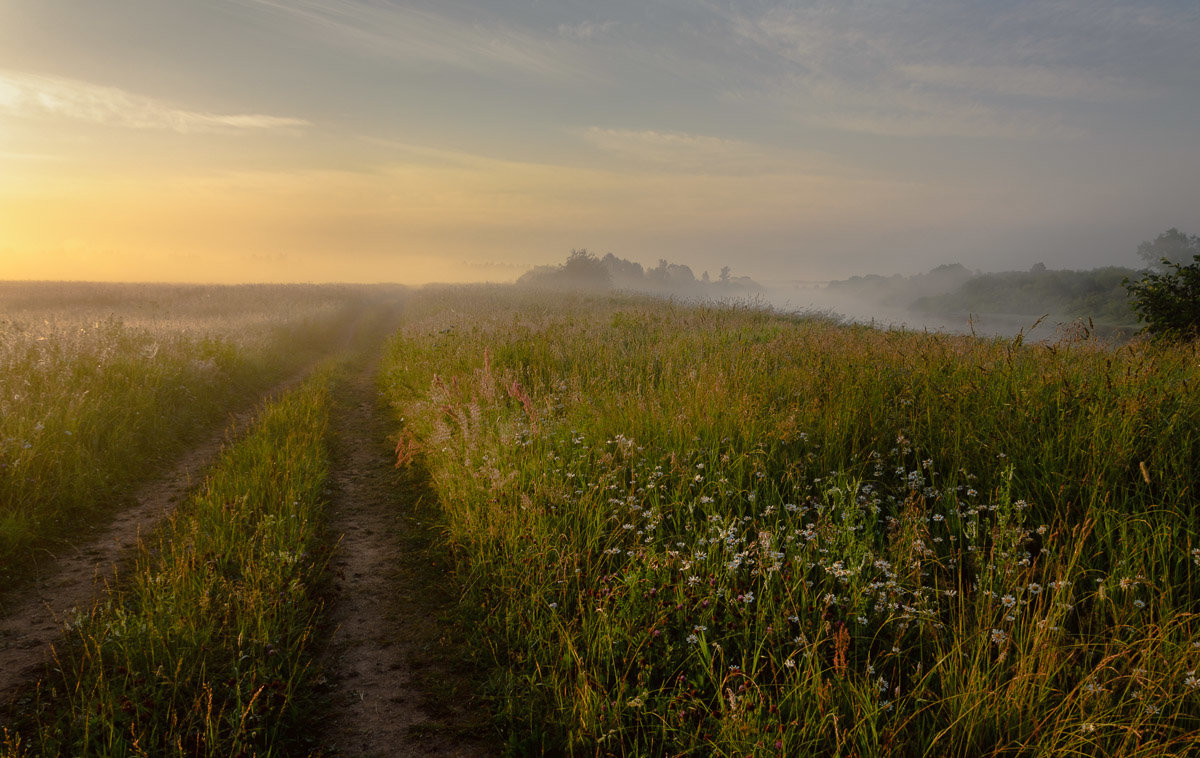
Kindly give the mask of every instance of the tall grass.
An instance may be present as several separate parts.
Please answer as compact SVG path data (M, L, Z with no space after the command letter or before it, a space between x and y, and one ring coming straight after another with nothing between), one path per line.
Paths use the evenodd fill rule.
M478 617L479 643L493 651L493 694L517 755L539 750L608 755L1147 755L1186 754L1200 735L1200 545L1196 488L1200 457L1200 370L1195 347L1136 342L1116 349L1081 337L1051 345L869 329L736 307L717 308L610 298L537 301L498 288L429 292L410 301L411 325L392 343L382 379L402 421L400 452L422 456L431 473Z
M144 545L135 564L105 602L75 618L56 667L25 704L22 728L6 734L0 755L206 756L295 754L313 750L314 675L309 666L318 602L314 593L327 559L321 533L328 460L325 435L329 412L329 371L324 371L264 410L249 436L227 450L199 493Z
M248 398L328 348L362 306L364 293L350 290L61 284L1 283L0 294L0 582L7 582L41 554L49 539L76 530L80 521L116 507L134 484Z

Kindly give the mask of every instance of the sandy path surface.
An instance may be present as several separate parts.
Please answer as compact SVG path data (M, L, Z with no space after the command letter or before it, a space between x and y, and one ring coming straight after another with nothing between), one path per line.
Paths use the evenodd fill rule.
M393 430L380 406L372 369L359 365L341 386L340 406L333 422L333 490L329 526L333 540L340 540L331 564L336 576L328 610L329 638L320 660L328 680L330 721L325 726L328 745L336 756L459 756L463 758L498 754L488 719L472 692L471 668L457 658L453 634L443 617L453 606L457 597L446 567L429 547L434 537L419 501L430 494L401 476L394 467L395 455L386 437Z

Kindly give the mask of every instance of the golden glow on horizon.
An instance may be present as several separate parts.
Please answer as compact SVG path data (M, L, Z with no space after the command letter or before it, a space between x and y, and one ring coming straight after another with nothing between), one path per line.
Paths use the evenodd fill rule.
M921 5L918 9L875 3L686 4L659 2L552 8L536 3L350 3L345 0L85 3L0 2L0 277L237 281L509 279L535 265L561 262L571 248L585 247L651 265L663 258L712 272L724 265L761 280L828 279L872 272L920 272L951 261L979 269L1129 265L1138 242L1169 226L1194 231L1200 158L1194 134L1198 110L1195 40L1200 22L1179 0L1148 0L1137 14L1115 12L1120 0Z
M559 259L588 235L614 226L645 235L769 229L802 222L828 231L853 222L868 208L890 208L898 215L929 199L927 191L912 185L805 174L799 165L765 174L726 167L722 174L620 164L605 168L512 162L460 153L406 147L401 157L376 170L230 171L163 173L152 164L125 166L118 175L100 166L83 175L68 161L9 160L0 189L1 278L137 280L268 281L324 280L425 282L515 278L521 268L487 266L488 261L517 261L530 265Z

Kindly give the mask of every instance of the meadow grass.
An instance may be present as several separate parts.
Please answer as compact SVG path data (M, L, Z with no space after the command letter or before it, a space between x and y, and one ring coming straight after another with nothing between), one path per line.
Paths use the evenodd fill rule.
M244 401L327 350L368 298L360 291L346 288L228 287L54 283L0 283L0 582L9 583L44 554L56 551L55 538L67 538L85 522L119 505L133 487Z
M330 370L323 370L264 410L247 436L225 451L199 492L142 546L135 564L116 584L108 599L72 619L68 639L57 655L57 665L20 706L21 722L0 744L2 756L145 756L290 755L310 752L316 746L314 673L310 663L319 608L318 590L329 552L322 530L328 463L326 434L330 405Z
M464 604L493 663L491 692L512 753L559 752L604 755L1180 755L1193 753L1200 728L1200 544L1196 490L1200 461L1200 365L1196 346L1136 341L1116 348L1079 335L1051 344L872 329L736 306L693 306L632 298L528 295L504 287L425 290L409 299L409 324L390 346L381 380L399 418L398 457L427 466L468 593Z

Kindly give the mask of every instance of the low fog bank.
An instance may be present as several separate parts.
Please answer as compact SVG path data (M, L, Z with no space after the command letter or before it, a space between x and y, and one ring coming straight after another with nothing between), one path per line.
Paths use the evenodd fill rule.
M759 303L783 312L819 315L843 321L869 324L886 329L903 329L1010 338L1020 335L1029 340L1050 341L1085 333L1105 339L1125 340L1139 328L1125 283L1141 279L1147 269L1109 267L1086 270L1052 270L1039 262L1028 270L986 273L949 263L920 274L884 276L872 273L843 280L777 282L766 286L746 276L734 276L727 265L714 278L704 271L698 278L688 266L660 260L654 269L608 254L601 258L583 250L573 250L564 264L536 268L519 278L517 286L590 291L624 291L695 301Z
M1014 337L1021 332L1030 340L1052 340L1058 337L1060 324L1047 318L1034 326L1040 317L1018 316L999 314L983 315L971 314L950 316L918 312L902 306L836 291L827 284L813 284L767 287L761 293L762 300L779 311L809 313L834 317L846 322L868 324L879 328L966 334L988 337Z
M959 264L948 264L925 273L908 276L869 275L828 282L797 282L769 288L763 295L771 305L782 310L829 312L853 322L871 323L881 327L973 334L990 337L1014 337L1019 334L1033 340L1055 340L1067 335L1077 336L1084 331L1097 337L1121 340L1138 330L1125 282L1140 279L1145 272L1117 266L1086 270L1052 270L1039 263L1028 270L986 273L969 270Z

